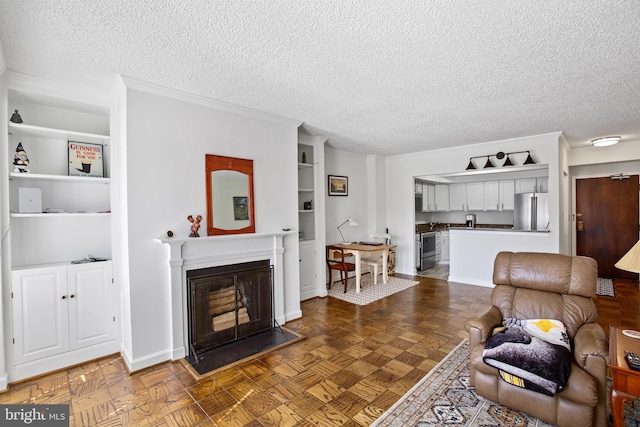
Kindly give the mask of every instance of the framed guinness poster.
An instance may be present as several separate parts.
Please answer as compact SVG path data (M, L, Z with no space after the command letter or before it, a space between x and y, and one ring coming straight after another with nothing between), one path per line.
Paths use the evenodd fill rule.
M68 141L68 176L97 177L104 177L103 145L89 143Z

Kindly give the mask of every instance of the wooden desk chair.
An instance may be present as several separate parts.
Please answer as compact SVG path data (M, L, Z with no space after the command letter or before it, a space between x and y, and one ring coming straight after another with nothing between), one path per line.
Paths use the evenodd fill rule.
M336 270L340 271L340 276L344 286L344 292L347 293L348 272L355 271L355 264L347 261L344 259L352 255L343 251L345 249L330 245L326 247L326 261L329 271L329 282L327 285L327 290L329 290L333 283L333 271Z
M382 273L382 268L383 262L381 253L375 253L375 252L370 255L366 255L361 258L361 264L367 266L370 272L372 271L374 285L377 285L378 274ZM384 233L374 233L369 236L370 241L382 243L389 244L391 238L390 234Z

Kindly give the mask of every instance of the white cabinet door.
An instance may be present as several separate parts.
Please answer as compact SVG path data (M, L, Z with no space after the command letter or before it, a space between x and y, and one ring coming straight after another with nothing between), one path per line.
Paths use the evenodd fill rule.
M537 189L536 191L540 193L548 193L549 186L548 183L548 177L544 177L542 178L537 178Z
M465 184L461 183L459 184L449 184L450 207L450 211L466 211L466 189Z
M70 349L73 350L108 341L115 338L115 316L113 300L112 265L111 261L72 265L68 267L67 275L68 285L69 323Z
M498 181L484 181L483 186L484 199L483 206L485 211L493 211L500 210L499 193L499 185Z
M539 192L544 193L548 192L548 177L540 177L538 178L527 178L519 179L515 180L516 188L516 193L520 193Z
M499 183L499 189L500 209L501 211L506 210L514 210L515 200L515 180L500 180Z
M423 184L423 212L433 212L435 209L435 185L431 184Z
M315 286L315 278L316 274L315 267L315 247L314 242L305 242L299 244L299 257L300 293L300 299L303 300L309 299L317 296Z
M448 230L447 232L442 232L441 235L441 254L440 263L444 264L448 264L450 260L450 238Z
M435 184L435 206L434 210L437 211L444 212L449 211L449 190L448 185L442 184Z
M68 318L67 314L68 306L66 266L56 266L54 267L18 270L12 271L12 306L14 349L14 363L18 364L44 358L65 352L69 350Z
M415 194L422 194L423 189L422 187L422 183L420 182L415 182Z
M483 210L484 197L483 184L482 182L472 182L466 184L467 210L474 211Z

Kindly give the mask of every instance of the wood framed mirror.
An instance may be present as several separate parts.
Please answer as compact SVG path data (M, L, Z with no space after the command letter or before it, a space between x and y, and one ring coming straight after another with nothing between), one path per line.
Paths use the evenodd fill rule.
M253 160L206 154L206 189L207 211L207 235L223 235L232 234L255 233L254 197L253 188Z

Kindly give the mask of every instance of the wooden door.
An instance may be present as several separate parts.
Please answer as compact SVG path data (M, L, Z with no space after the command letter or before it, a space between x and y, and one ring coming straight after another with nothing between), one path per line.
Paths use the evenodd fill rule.
M598 273L600 277L604 277L637 280L637 274L631 273L618 269L614 265L638 240L639 212L639 178L637 174L625 179L612 179L608 177L598 178L580 179L576 180L576 232L577 254L592 257L598 262Z

